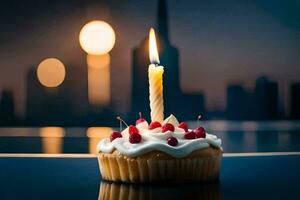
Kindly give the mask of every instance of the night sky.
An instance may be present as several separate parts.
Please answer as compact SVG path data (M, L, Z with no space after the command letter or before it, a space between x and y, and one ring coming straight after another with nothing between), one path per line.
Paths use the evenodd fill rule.
M181 81L183 90L187 92L204 91L208 108L213 109L221 109L225 106L226 88L229 83L242 82L248 87L252 88L256 78L261 75L267 75L279 82L281 97L281 102L287 103L288 93L288 85L294 81L300 81L300 11L300 1L268 0L247 1L230 0L226 1L168 0L171 43L180 49ZM1 29L0 36L0 90L7 88L13 90L16 100L18 113L23 113L24 109L26 72L31 68L37 66L40 61L48 57L56 57L63 61L66 67L79 66L85 67L85 56L78 43L78 37L81 27L90 20L95 19L105 20L112 25L116 32L116 44L111 53L112 81L113 101L121 111L126 112L130 101L131 69L131 51L133 47L137 46L148 33L150 27L155 25L157 1L123 0L99 1L78 1L73 0L65 1L51 0L35 1L31 0L23 1L9 0L11 1L1 1L0 12Z

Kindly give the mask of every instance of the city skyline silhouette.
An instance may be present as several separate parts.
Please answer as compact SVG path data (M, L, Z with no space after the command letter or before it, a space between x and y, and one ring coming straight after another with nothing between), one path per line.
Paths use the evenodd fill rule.
M158 32L158 40L162 65L165 65L164 86L166 115L173 113L181 120L189 120L196 119L198 114L203 114L208 119L255 120L265 120L299 118L299 110L297 104L299 97L299 79L295 78L297 73L293 73L288 64L297 65L297 61L292 57L291 61L284 63L279 63L286 60L285 54L283 51L281 61L275 59L273 64L258 59L259 64L254 69L262 72L251 73L248 65L246 72L240 77L233 78L227 75L230 71L234 76L244 64L238 66L233 72L231 67L224 71L224 75L227 79L220 79L220 72L214 68L215 63L225 58L216 57L211 61L212 65L207 67L207 62L214 53L210 55L205 51L201 54L195 54L192 60L190 56L194 53L185 54L190 48L182 48L184 41L190 42L190 37L185 36L178 40L178 29L174 29L174 23L183 19L172 17L177 8L172 2L159 1L150 8L157 5L157 14L152 12L153 17L149 19L149 14L145 13L145 18L147 22L147 28L137 33L138 37L134 37L135 43L128 47L129 51L134 51L133 56L120 54L120 49L127 48L125 40L132 41L132 37L124 37L125 24L119 24L120 17L116 14L125 4L108 3L108 5L101 1L96 10L90 8L88 4L75 1L71 6L76 10L74 16L78 16L78 21L71 28L72 34L76 36L69 39L72 43L72 48L77 48L68 57L51 55L62 60L66 66L67 76L63 84L56 88L45 88L38 82L34 82L36 66L27 68L24 73L18 73L19 80L28 77L31 72L31 78L26 80L22 86L10 86L0 87L0 91L4 93L1 97L1 117L3 125L8 124L7 119L14 119L12 124L41 125L54 124L63 125L92 125L99 124L116 125L115 115L121 115L131 121L137 118L140 111L147 117L149 110L148 104L149 100L147 71L149 63L146 37L148 28L155 24ZM111 57L112 61L111 73L112 97L111 105L104 108L95 108L89 105L87 97L85 54L79 49L76 33L84 23L93 18L107 20L116 28L117 38L117 46L113 49ZM283 78L273 73L270 68L275 66L274 72L278 71L278 64L289 67L287 74L294 74L292 78L285 82L284 91L282 84ZM195 36L195 42L200 40L206 49L214 48L214 42L207 34ZM205 9L209 12L216 8L224 8L225 18L226 22L228 4L203 4L203 6L196 9ZM297 25L293 22L279 21L288 24L291 33L297 32ZM258 9L256 4L246 5L242 4L241 8L235 8L239 13L246 6L250 6L250 9ZM22 104L24 112L20 115L20 92L26 97ZM125 56L132 68L120 68ZM139 22L135 28L134 22L126 24L132 31L141 26ZM219 38L229 37L224 28L224 33L220 32ZM249 88L249 85L255 85L255 81L260 79L264 77L261 83ZM53 17L58 19L64 17L64 13L60 13ZM194 30L198 33L207 33L208 29ZM61 10L52 3L49 7L54 10ZM203 24L208 18L196 18ZM260 65L271 66L267 69L260 70ZM296 51L290 48L291 56L296 55ZM124 82L125 78L128 74L132 74L131 78ZM262 13L258 14L264 20L268 20ZM78 9L82 5L87 14ZM200 56L202 60L190 64ZM249 78L243 78L249 70ZM149 5L146 3L138 5L142 7ZM68 5L61 3L61 9ZM220 95L226 96L224 100L220 99ZM44 14L40 21L48 17ZM103 12L109 8L111 13ZM216 71L213 76L209 70ZM31 63L36 63L39 59L35 59ZM4 76L3 81L5 82L8 76ZM266 56L266 52L258 51ZM268 83L265 75L270 78ZM226 56L227 50L222 51ZM157 15L159 20L153 19ZM242 82L238 86L235 82ZM276 31L275 24L272 30ZM267 42L266 49L270 47ZM271 36L276 38L271 31ZM249 49L244 49L246 54ZM201 69L196 72L196 67ZM209 78L213 81L206 82ZM283 47L287 47L282 41ZM250 51L258 48L258 43L256 47ZM250 61L245 60L246 65ZM219 88L225 88L224 92ZM48 38L52 41L53 36ZM15 87L19 88L17 93ZM238 112L244 111L242 115ZM225 64L219 68L224 68ZM224 106L220 106L220 101ZM248 114L247 110L252 110ZM73 16L66 19L72 19ZM190 30L188 26L186 30Z

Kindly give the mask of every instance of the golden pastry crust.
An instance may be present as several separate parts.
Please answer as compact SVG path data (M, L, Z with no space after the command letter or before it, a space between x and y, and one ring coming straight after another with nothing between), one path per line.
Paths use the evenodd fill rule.
M222 155L222 150L218 148L208 147L208 148L197 150L182 158L175 158L170 155L160 151L152 151L139 156L133 157L124 156L117 150L111 153L104 153L100 152L98 155L99 167L103 180L140 183L147 182L155 182L159 181L170 182L199 181L209 181L218 179Z

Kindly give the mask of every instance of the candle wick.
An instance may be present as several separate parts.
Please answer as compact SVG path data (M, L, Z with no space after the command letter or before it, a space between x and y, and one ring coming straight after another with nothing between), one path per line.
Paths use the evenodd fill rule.
M157 62L152 62L154 63L150 63L152 64L156 67L160 66L159 65L159 63Z

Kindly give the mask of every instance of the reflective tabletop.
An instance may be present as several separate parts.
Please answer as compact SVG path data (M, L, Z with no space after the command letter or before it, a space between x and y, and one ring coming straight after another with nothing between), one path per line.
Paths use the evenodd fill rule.
M203 199L298 199L299 193L300 167L300 153L272 153L270 154L225 154L223 159L220 180L216 182L206 183L196 183L176 185L165 185L162 183L158 185L153 185L149 184L145 185L113 183L102 181L99 172L97 160L96 156L79 154L73 155L25 155L15 155L11 156L5 155L0 158L0 189L1 199L45 199L73 199L99 200L107 199Z
M219 181L208 183L195 183L175 185L166 185L162 183L158 185L147 185L112 183L103 181L100 176L96 152L96 145L101 138L109 136L113 128L105 127L75 128L49 127L31 128L0 128L0 199L33 199L88 199L156 199L253 199L298 199L300 174L300 123L287 121L273 122L235 122L217 121L215 122L203 122L208 132L213 133L222 139L224 152L220 177ZM196 126L192 121L189 126Z
M103 138L109 136L113 129L109 127L70 128L55 127L21 128L0 128L0 153L46 153L50 154L69 153L85 153L96 154L96 144ZM256 122L207 121L201 123L209 133L215 134L222 139L222 145L225 153L255 152L283 152L300 151L300 121ZM197 122L190 122L189 127L197 127Z

